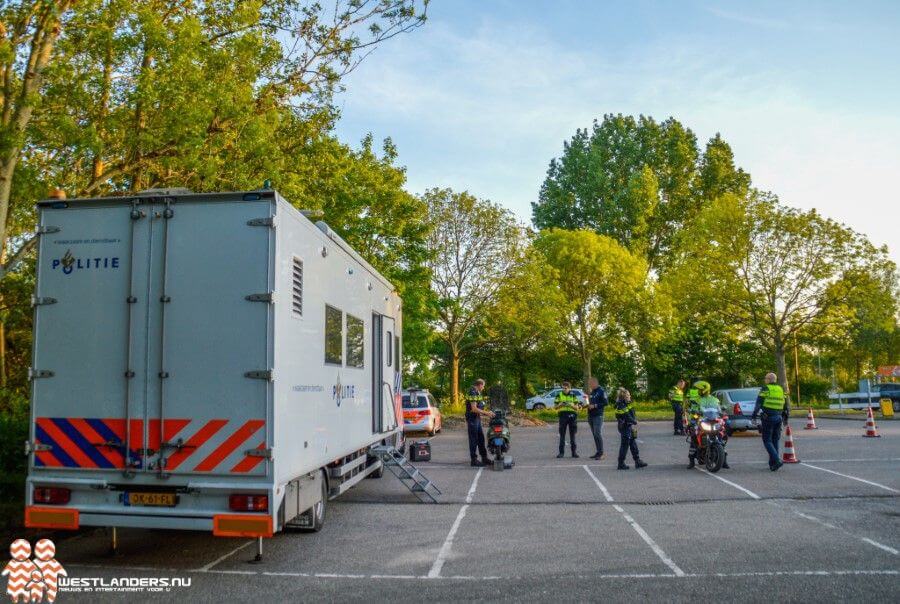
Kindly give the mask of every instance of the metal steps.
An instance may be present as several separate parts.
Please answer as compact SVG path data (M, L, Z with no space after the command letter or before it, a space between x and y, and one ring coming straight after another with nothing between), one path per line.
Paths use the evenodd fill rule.
M378 445L370 449L380 456L385 467L400 480L403 485L418 498L421 503L437 503L436 496L441 494L439 488L423 474L397 449L393 446L387 445Z

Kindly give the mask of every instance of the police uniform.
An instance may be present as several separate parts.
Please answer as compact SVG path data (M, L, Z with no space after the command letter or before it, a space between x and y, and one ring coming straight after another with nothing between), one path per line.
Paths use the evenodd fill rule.
M761 432L762 440L769 457L769 467L774 472L783 465L779 455L779 444L783 422L789 418L790 406L784 391L779 384L767 384L762 387L757 399L753 414L754 420L762 411Z
M615 405L615 415L617 422L617 427L620 434L620 446L618 458L618 469L629 469L624 460L630 448L631 454L637 468L641 468L647 465L640 458L638 447L636 441L636 428L637 422L633 403L629 401L623 400L617 398Z
M569 432L570 445L572 457L577 457L575 435L577 431L577 412L578 398L570 389L569 392L560 391L555 400L555 407L558 413L559 425L559 453L558 457L564 457L565 433Z
M674 415L673 426L675 435L684 435L683 415L684 409L683 410L684 392L677 385L672 387L669 393L669 398L673 409Z
M471 411L471 405L474 404L478 409L483 410L485 406L486 397L481 394L475 387L471 387L466 396L466 411L465 415L467 427L470 457L473 464L477 463L476 451L481 457L483 463L487 464L487 454L485 437L481 421L481 414Z

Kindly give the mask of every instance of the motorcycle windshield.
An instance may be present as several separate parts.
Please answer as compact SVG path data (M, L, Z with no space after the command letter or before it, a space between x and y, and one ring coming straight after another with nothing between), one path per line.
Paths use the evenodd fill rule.
M708 409L703 409L703 417L705 420L714 421L720 417L720 413L717 409Z

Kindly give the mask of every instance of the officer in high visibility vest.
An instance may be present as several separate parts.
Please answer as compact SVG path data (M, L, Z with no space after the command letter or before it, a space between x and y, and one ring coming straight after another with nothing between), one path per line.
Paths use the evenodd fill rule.
M488 465L485 437L481 421L482 417L492 418L492 414L485 410L486 397L482 394L486 382L482 379L476 379L466 396L466 411L465 415L467 427L470 457L472 466L477 467ZM476 451L482 457L480 462L476 456Z
M571 390L571 386L569 382L562 382L562 389L557 395L555 401L555 407L558 413L559 425L559 451L557 458L564 458L565 438L567 430L569 435L571 454L573 458L578 458L575 436L577 429L577 410L583 403Z
M686 394L688 411L693 409L697 409L700 398L700 394L695 384L689 388Z
M765 384L761 389L757 399L752 417L755 421L762 412L761 432L762 440L769 457L769 466L771 471L777 471L783 464L779 455L779 443L783 424L788 422L790 411L790 405L787 397L782 387L777 384L777 375L769 372L765 377Z
M672 387L669 393L669 399L673 409L674 415L673 428L674 426L674 435L684 435L683 413L684 389L686 384L683 379L679 379L676 385Z

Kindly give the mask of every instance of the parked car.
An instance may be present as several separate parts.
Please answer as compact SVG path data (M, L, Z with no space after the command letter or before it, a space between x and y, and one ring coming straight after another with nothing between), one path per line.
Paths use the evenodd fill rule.
M441 431L442 427L442 415L432 394L427 390L407 390L402 392L402 400L403 426L404 432L418 432L423 431L432 436Z
M760 391L759 387L750 388L730 389L718 390L713 393L719 400L725 412L729 417L726 428L729 434L736 431L756 430L760 432L761 426L759 420L752 420L751 418L755 407L755 403Z
M553 408L555 405L555 400L558 393L562 391L562 388L554 388L544 393L533 397L526 400L525 404L526 410L539 410L547 408ZM588 404L588 396L580 389L574 388L570 391L583 400L583 404Z

